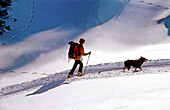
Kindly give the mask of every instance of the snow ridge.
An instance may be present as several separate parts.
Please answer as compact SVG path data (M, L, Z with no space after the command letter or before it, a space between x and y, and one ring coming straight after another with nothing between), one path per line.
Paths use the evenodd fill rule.
M170 59L162 59L160 60L150 60L147 62L142 66L143 70L141 71L138 70L136 71L135 72L133 68L130 69L130 71L124 71L122 70L123 66L123 62L109 63L100 64L96 65L89 65L87 69L87 71L85 75L80 77L76 76L75 76L72 78L67 79L67 74L69 70L64 71L59 73L54 74L47 77L42 78L35 80L27 82L22 82L24 83L12 85L1 88L0 93L0 98L6 96L13 94L15 94L19 92L26 91L33 88L38 87L52 83L56 82L55 83L56 85L55 87L59 86L62 84L68 84L75 81L79 81L88 80L105 78L118 77L129 76L134 75L153 74L159 74L163 72L166 73L170 72L170 68L169 67L170 63ZM63 81L62 83L60 82ZM59 82L60 84L57 83Z

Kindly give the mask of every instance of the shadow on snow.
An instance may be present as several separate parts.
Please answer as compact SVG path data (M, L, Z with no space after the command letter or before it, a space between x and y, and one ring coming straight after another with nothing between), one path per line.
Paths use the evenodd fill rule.
M59 86L62 85L65 80L60 80L58 81L54 81L41 87L41 88L34 92L30 94L26 95L27 96L40 94L45 92L49 91L49 90Z

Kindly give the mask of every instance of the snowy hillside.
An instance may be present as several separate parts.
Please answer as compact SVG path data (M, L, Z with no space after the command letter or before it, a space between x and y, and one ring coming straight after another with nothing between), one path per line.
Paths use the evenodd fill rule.
M87 67L89 69L86 71L86 75L81 77L76 77L68 79L67 78L67 74L69 70L68 70L61 72L55 74L49 75L45 77L31 81L25 82L27 81L22 80L20 83L19 80L17 84L9 84L11 83L5 84L10 86L3 87L0 92L0 96L4 96L19 92L20 92L31 89L32 88L37 87L48 84L52 83L52 86L56 87L56 86L61 84L64 83L69 83L73 81L86 79L84 80L93 79L108 78L113 77L128 76L132 75L149 74L159 74L163 72L169 72L170 70L169 66L170 64L170 60L151 60L153 61L149 61L142 66L146 68L144 71L134 71L134 69L129 72L124 72L123 70L123 66L124 68L123 62L111 63L107 63L95 65L91 65ZM34 77L34 75L31 76ZM148 68L149 70L146 69Z
M87 0L85 3L78 0L73 0L74 2L67 0L62 2L62 0L52 0L50 3L46 0L41 1L35 0L27 0L23 1L14 1L14 8L11 13L18 19L17 24L10 24L17 26L13 31L10 31L11 35L17 35L16 39L11 39L10 37L2 36L0 40L2 44L0 48L1 49L0 60L1 64L0 65L1 73L6 74L10 74L10 71L33 72L49 73L53 73L65 70L71 68L71 64L66 63L67 61L67 55L68 47L67 43L71 40L78 41L82 37L86 39L85 50L86 51L92 50L91 62L89 63L94 64L112 62L123 61L127 59L136 59L141 56L145 56L149 59L166 59L170 57L165 56L169 49L170 38L168 35L168 20L169 18L162 20L161 19L168 17L170 4L169 1L157 1L151 0L147 1L133 0L100 0L102 1L94 0L95 1ZM20 10L20 6L24 6L24 9ZM158 54L160 49L162 54ZM65 65L60 65L65 61ZM157 23L160 19L162 22ZM30 23L30 26L26 26ZM124 54L128 54L125 57ZM82 8L78 10L77 8ZM21 31L26 29L26 31Z
M169 81L170 75L170 60L156 60L154 61L150 61L144 65L142 71L136 71L132 70L123 72L121 68L122 62L110 64L105 64L90 66L87 74L81 77L74 77L70 79L65 80L66 76L65 72L52 75L45 78L38 79L30 82L25 82L23 83L2 88L0 94L0 99L1 101L0 108L6 110L23 110L21 109L30 110L38 110L36 109L45 110L51 110L55 109L66 110L102 110L106 109L109 110L144 110L148 110L152 109L157 110L169 110L169 105L170 99L169 95L170 91ZM63 85L59 85L63 83Z
M53 109L62 110L169 110L170 96L169 98L170 90L170 54L170 0L86 0L84 1L78 0L12 0L12 5L7 9L11 17L6 21L12 28L0 36L0 110L55 110ZM75 61L71 60L68 64L67 52L69 47L68 42L72 40L78 42L80 38L84 38L87 42L84 44L85 52L92 51L85 76L79 77L75 76L67 80L67 75ZM149 60L142 65L142 71L135 71L133 67L128 71L123 71L124 61L130 59L137 59L141 56L145 57ZM85 67L88 56L82 58ZM12 17L17 18L15 23Z

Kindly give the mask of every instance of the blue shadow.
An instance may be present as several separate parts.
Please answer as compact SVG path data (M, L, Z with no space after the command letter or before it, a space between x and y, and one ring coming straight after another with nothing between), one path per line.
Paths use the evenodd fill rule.
M163 18L157 21L158 24L164 23L165 26L168 30L168 34L170 37L170 15L165 18Z
M62 85L65 80L58 80L60 81L55 81L45 85L41 87L41 88L34 92L30 94L26 95L27 96L40 94L45 92L49 91L49 90L59 86Z

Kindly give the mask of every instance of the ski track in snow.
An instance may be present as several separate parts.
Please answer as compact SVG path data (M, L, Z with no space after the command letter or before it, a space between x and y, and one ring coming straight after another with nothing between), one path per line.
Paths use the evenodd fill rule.
M27 91L33 89L52 83L56 84L55 88L56 87L59 86L63 84L68 84L75 81L90 80L95 79L119 77L136 75L149 74L157 74L166 73L170 72L170 59L162 59L158 60L150 60L146 62L142 65L143 70L141 71L138 70L136 71L135 72L133 67L131 67L130 71L124 71L122 70L123 66L123 62L109 63L100 64L96 65L89 65L87 69L87 71L85 75L80 77L75 76L72 78L67 79L67 74L69 70L68 70L58 73L42 78L35 80L27 82L22 82L24 83L12 85L1 88L0 93L0 99L2 98L11 96L21 92ZM31 94L29 95L35 95L33 94L35 93Z

